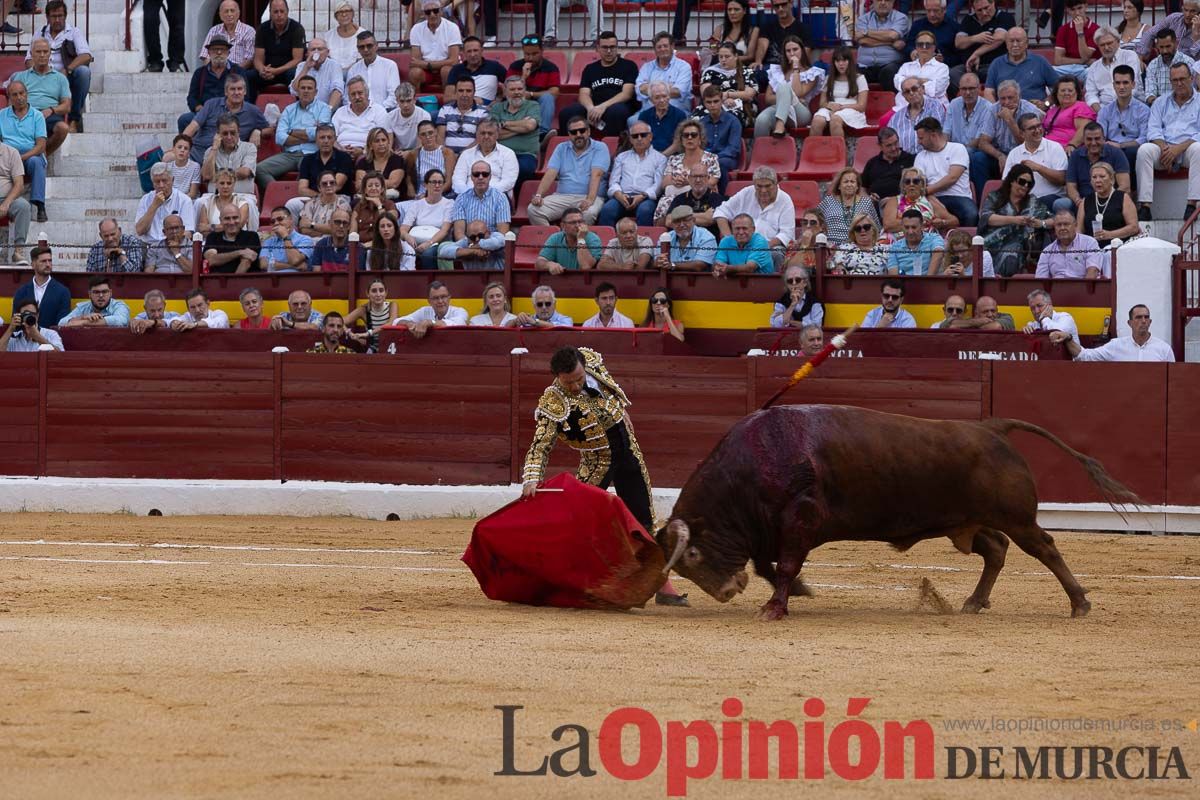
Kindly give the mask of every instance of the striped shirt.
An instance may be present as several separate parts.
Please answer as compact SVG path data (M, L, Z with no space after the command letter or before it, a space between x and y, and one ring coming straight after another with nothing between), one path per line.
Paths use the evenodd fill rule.
M966 145L971 141L981 135L991 135L994 121L994 104L981 96L977 99L975 107L969 118L967 117L964 103L962 97L956 97L949 105L946 116L945 131L949 140Z
M488 118L488 112L485 106L475 104L467 111L460 110L456 104L450 104L442 107L438 113L437 122L438 127L444 129L444 144L457 154L475 143L475 134L478 124Z
M940 123L945 123L946 108L943 104L931 98L926 98L922 109L915 119L911 118L907 106L899 111L892 117L891 126L897 133L899 137L899 143L902 150L915 154L919 153L922 149L918 143L915 128L916 124L928 117L932 117Z
M219 35L230 41L229 62L235 64L241 65L254 59L256 31L253 27L239 20L232 37L224 30L224 24L214 25L207 33L200 54L200 60L208 60L208 45L214 36Z
M450 220L467 222L482 221L487 224L489 232L497 231L497 223L507 223L511 221L511 214L509 202L505 196L495 189L489 187L481 197L472 189L459 195L455 200Z

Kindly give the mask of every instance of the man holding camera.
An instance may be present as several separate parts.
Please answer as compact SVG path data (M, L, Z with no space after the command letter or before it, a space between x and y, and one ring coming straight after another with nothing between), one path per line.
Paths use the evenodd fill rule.
M50 345L60 352L64 350L62 340L58 333L51 329L42 330L38 323L38 303L33 300L27 300L17 309L13 319L0 336L0 349L9 352L37 352L42 345Z

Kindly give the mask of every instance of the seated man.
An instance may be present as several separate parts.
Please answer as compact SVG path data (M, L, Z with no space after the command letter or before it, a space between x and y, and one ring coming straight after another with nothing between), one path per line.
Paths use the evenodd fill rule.
M29 54L30 67L16 73L10 77L10 85L14 80L26 87L28 103L37 112L44 117L45 129L48 136L45 153L47 157L55 152L67 138L69 131L67 119L72 106L72 98L68 80L64 74L53 69L50 64L51 46L45 38L36 38L31 42Z
M67 24L67 6L62 0L51 0L45 4L46 23L37 34L48 42L51 49L50 67L66 76L72 98L68 120L71 132L82 132L82 115L90 89L91 77L90 65L94 59L85 35L76 26ZM32 43L26 54L26 66L32 62Z
M152 289L145 294L143 306L144 310L136 315L130 322L130 332L139 335L158 328L168 329L171 321L181 316L178 312L166 311L166 298L162 290Z
M492 235L496 233L502 249L505 236L509 231L511 219L510 205L506 197L490 185L492 169L488 161L478 160L469 165L471 179L470 188L461 193L455 200L451 214L453 229L452 240L441 244L437 251L437 257L444 260L453 260L460 243L469 238L468 222L481 222L485 229L483 238L490 243L484 248L491 250ZM427 256L422 254L422 264L424 268L433 268Z
M885 0L881 2L873 2L870 9L858 18L854 27L854 44L858 47L857 55L859 72L870 81L876 82L885 87L892 87L897 72L906 59L906 39L911 23L908 15L895 10L894 0Z
M556 276L567 270L593 269L601 256L601 243L598 236L586 228L582 213L577 209L569 209L561 216L560 231L550 235L545 241L536 260L535 267Z
M1075 212L1065 208L1055 213L1053 220L1055 239L1041 251L1036 271L1036 278L1093 278L1107 277L1109 258L1100 249L1097 240L1079 232Z
M144 263L144 272L177 273L191 274L193 268L192 245L182 219L178 214L170 214L163 219L162 226L163 238L150 245ZM142 241L138 240L139 246L143 246Z
M455 86L458 79L462 77L470 77L474 81L476 101L484 105L490 105L501 96L505 75L505 68L498 62L484 57L484 50L482 42L477 36L469 36L463 39L462 48L462 62L454 65L450 69L446 83L446 103L451 102L450 87Z
M928 195L937 197L950 213L957 217L960 225L974 228L978 221L978 206L972 194L969 171L970 161L965 145L948 140L940 122L928 117L917 124L917 135L922 149L915 157L915 166L923 171L927 181L926 190Z
M547 163L545 172L527 210L531 223L539 225L549 225L559 220L567 209L577 209L582 212L585 224L594 224L605 201L604 184L612 160L606 146L591 139L590 128L585 118L576 116L571 118L566 128L571 141L558 144ZM559 184L554 195L545 196L556 180Z
M1115 188L1128 194L1130 190L1130 166L1123 151L1118 147L1105 141L1104 128L1096 122L1092 121L1085 124L1082 146L1074 149L1068 157L1068 164L1065 188L1068 196L1074 206L1078 207L1081 202L1094 193L1090 176L1092 167L1095 163L1104 162L1111 166L1116 174Z
M722 193L710 187L708 169L701 164L697 164L690 168L688 180L690 190L674 195L662 220L656 222L662 225L671 211L680 206L686 205L692 208L695 215L695 224L708 230L715 238L723 236L714 218L715 212L727 199Z
M810 323L802 327L799 334L799 342L802 355L809 357L819 354L824 348L823 330L820 325Z
M1065 197L1065 182L1068 163L1065 151L1061 145L1045 137L1041 118L1034 114L1027 113L1020 116L1017 123L1025 137L1024 142L1014 147L1007 157L1000 177L1004 178L1015 164L1026 164L1034 173L1034 186L1032 192L1047 208L1053 208L1055 201Z
M1115 68L1123 66L1140 74L1141 63L1137 55L1133 50L1120 48L1120 34L1111 27L1105 26L1096 32L1095 39L1101 57L1087 67L1085 83L1085 101L1097 114L1104 105L1112 104L1116 97L1113 85L1113 76Z
M994 117L990 135L985 139L981 137L979 145L1003 169L1010 152L1025 141L1025 135L1017 121L1024 115L1031 114L1040 121L1043 113L1030 102L1021 98L1019 84L1013 80L1007 80L1000 83L997 92L997 100L993 107Z
M60 335L54 330L41 328L39 324L39 307L36 300L27 299L14 307L12 318L0 337L0 352L36 352L44 345L49 345L61 353L64 349Z
M573 319L558 312L556 308L556 296L552 288L546 285L539 285L532 293L532 300L536 311L533 315L523 312L517 314L518 324L523 327L574 327Z
M971 7L974 13L963 18L960 32L955 37L954 46L963 62L950 71L950 84L956 85L964 72L969 71L981 76L987 76L991 62L1005 52L1005 43L1009 30L1017 24L1010 12L997 12L995 0L972 0Z
M887 267L889 274L912 275L925 275L936 274L939 270L945 245L944 240L935 232L924 230L924 218L919 209L910 206L901 216L902 236L890 245Z
M1021 88L1021 96L1040 108L1046 109L1046 99L1059 75L1046 59L1039 55L1028 53L1028 35L1021 27L1013 27L1008 32L1005 43L1008 52L992 61L987 71L985 95L988 100L995 101L1000 83L1006 80L1015 80Z
M792 200L787 193L779 191L778 179L774 170L768 167L758 167L753 174L753 185L740 190L719 207L713 215L722 237L731 235L730 221L739 214L749 214L755 221L756 230L768 241L776 270L781 269L784 258L784 250L795 238L796 211Z
M428 304L407 315L393 320L392 325L404 325L415 338L422 338L431 328L451 326L466 326L469 322L469 314L465 309L452 305L450 289L442 282L435 280L429 284Z
M322 340L305 352L312 353L352 354L356 352L342 343L345 337L345 329L344 318L339 312L331 311L326 314L321 323Z
M664 84L670 104L686 115L690 113L693 105L692 96L693 77L690 64L676 56L672 37L667 32L660 32L654 35L653 46L655 58L642 64L638 71L636 82L636 98L644 106L647 100L652 101L654 84L660 82Z
M669 219L672 230L669 240L669 251L658 255L655 260L656 268L663 269L698 271L708 271L712 269L717 247L716 238L705 229L695 226L694 211L688 206L679 206L670 212Z
M239 301L246 316L238 323L238 328L242 330L254 330L271 329L273 319L265 317L263 313L264 302L261 291L254 287L246 287L239 294Z
M456 228L463 227L464 235L451 242L441 244L438 250L439 258L446 261L457 261L464 270L503 270L505 239L502 233L489 229L488 224L480 220L475 220L463 225L462 220L456 220L454 224Z
M997 303L994 298L984 295L977 299L974 308L974 316L970 318L960 317L950 322L947 328L956 329L1003 330L1015 331L1015 323L1012 316L1007 313L999 312Z
M316 98L317 82L311 75L301 75L294 83L298 100L284 109L275 129L275 141L281 150L256 165L255 175L257 184L264 192L269 184L291 171L298 170L305 156L317 152L316 136L318 126L331 123L333 112L329 106Z
M349 270L351 248L349 238L351 218L350 212L342 208L337 208L330 217L330 232L317 241L313 248L310 264L313 272L345 272ZM357 270L364 270L366 250L361 245L357 247Z
M1179 48L1176 31L1170 27L1158 25L1145 37L1153 39L1156 56L1148 61L1141 81L1145 102L1151 107L1157 99L1172 94L1172 84L1170 78L1170 69L1177 64L1182 64L1194 69L1194 59Z
M731 112L724 108L722 91L717 85L708 85L702 93L702 113L698 112L697 117L705 133L706 151L716 154L722 171L718 188L721 192L725 192L730 173L738 169L742 151L742 127L737 117Z
M1188 174L1187 203L1182 219L1190 219L1200 196L1200 100L1194 87L1191 68L1183 64L1175 64L1170 69L1172 93L1156 100L1151 108L1147 132L1147 141L1139 147L1136 161L1139 213L1139 221L1152 219L1150 208L1154 193L1155 171L1185 168Z
M47 139L45 117L29 105L26 88L21 81L14 79L9 83L8 92L9 106L0 110L0 141L14 148L19 152L30 187L30 199L37 212L37 221L44 222L48 219L45 206L47 161L45 156Z
M1056 72L1061 75L1070 75L1080 80L1085 76L1089 64L1100 57L1096 39L1099 34L1099 25L1089 18L1087 12L1087 0L1065 0L1066 10L1066 18L1055 36L1054 64ZM1119 44L1119 33L1116 39Z
M89 250L86 269L90 272L143 272L145 249L143 242L134 236L123 234L118 222L110 217L100 221L98 228L101 241L94 243Z
M160 162L152 166L150 172L154 190L143 195L136 212L135 232L142 241L148 244L152 244L163 239L163 222L168 215L175 215L184 221L185 229L192 230L195 226L195 213L191 199L185 193L174 187L172 174L167 164Z
M416 95L413 85L405 81L398 86L395 93L396 107L389 113L386 128L393 138L393 150L399 153L415 149L418 145L418 126L423 122L431 120L430 113L416 104Z
M525 84L519 76L511 76L505 80L505 98L489 106L489 116L498 126L498 141L513 151L518 163L520 181L531 178L536 171L540 154L539 125L539 108L536 102L527 98Z
M1146 142L1150 113L1150 107L1134 96L1137 83L1135 68L1120 64L1112 69L1112 85L1115 99L1101 107L1096 121L1102 126L1106 143L1121 150L1130 166L1136 165L1138 148ZM1136 191L1136 170L1130 170L1130 192Z
M275 207L271 212L272 227L270 236L262 242L259 254L259 266L261 271L268 272L295 271L306 272L312 269L310 264L313 254L313 239L293 229L292 218L285 206Z
M297 197L288 200L285 205L295 220L299 220L306 203L319 194L321 176L327 172L333 175L335 193L346 198L347 204L354 193L354 161L349 154L335 147L336 133L332 124L318 123L316 127L316 151L305 155L301 160L298 175Z
M507 74L508 78L521 78L529 98L539 106L539 133L543 135L555 128L555 111L556 99L559 93L562 77L557 66L544 58L542 39L536 35L527 35L521 39L522 58L515 61L510 65Z
M357 47L360 59L350 66L346 74L347 83L357 77L363 77L368 88L368 95L374 104L389 112L396 107L395 93L401 82L397 63L389 58L380 57L378 47L374 34L370 31L362 30L357 35Z
M1025 325L1022 330L1026 333L1033 333L1040 330L1059 330L1069 333L1074 340L1078 341L1079 337L1077 326L1072 316L1066 312L1056 312L1053 307L1051 296L1046 290L1037 289L1029 293L1027 297L1033 320Z
M966 306L966 300L960 295L955 294L948 296L943 306L944 319L932 324L931 329L950 329L954 321L961 319L965 316Z
M337 146L355 160L361 157L365 149L367 136L372 129L379 127L387 129L387 111L381 106L370 100L365 79L361 76L356 76L349 79L346 86L348 102L332 114L332 122L337 134Z
M874 308L868 312L861 324L862 328L916 328L916 323L911 313L902 307L904 292L904 284L899 280L891 278L883 280L881 287L881 305Z
M639 225L651 226L667 159L662 153L652 148L650 126L645 122L640 120L630 125L629 136L632 147L618 154L613 164L608 188L609 198L603 205L598 216L598 223L607 226L614 226L618 220L630 216L635 216Z
M199 328L226 329L230 327L228 317L224 311L211 309L208 298L203 289L195 288L187 293L186 297L187 313L172 319L169 323L171 330L181 332Z
M254 180L257 161L257 145L239 140L239 126L236 116L227 113L219 118L217 127L218 133L216 140L204 155L201 168L201 180L206 183L208 193L216 193L215 175L222 170L228 170L234 173L235 181L233 189L235 193L254 194Z
M1131 329L1131 335L1112 339L1100 347L1089 349L1082 348L1076 339L1066 332L1058 330L1052 331L1049 337L1052 342L1064 345L1073 359L1077 361L1165 362L1174 363L1175 355L1170 344L1151 335L1150 330L1151 321L1149 307L1139 304L1130 309L1128 323Z
M304 78L310 78L314 83L314 98L332 109L341 107L345 92L344 66L332 57L326 41L322 38L313 38L307 45L308 55L297 69L295 79L289 84L289 93L296 97L300 97L300 81Z
M965 145L969 160L969 180L977 196L985 198L984 187L993 174L998 174L1000 160L991 155L990 149L995 150L990 140L996 116L994 103L980 96L980 80L974 73L965 73L958 84L959 95L949 103L944 129L949 141Z
M251 271L259 272L258 259L261 243L257 233L242 229L240 212L231 204L220 209L220 229L210 232L204 244L204 257L208 264L210 273L241 274Z
M654 81L649 88L649 99L650 105L629 121L631 127L635 120L647 125L652 134L651 144L654 150L666 154L673 154L675 133L680 123L688 119L688 113L672 104L670 91L671 87L664 81Z
M261 144L262 131L268 127L268 123L260 110L252 103L246 102L246 80L239 75L230 75L225 82L225 94L223 98L213 98L205 103L183 132L192 139L191 158L200 164L216 138L219 119L226 114L233 114L239 121L239 139L253 143L256 147Z
M880 202L889 197L895 197L901 194L901 175L904 170L914 165L915 154L901 149L897 132L889 127L882 127L876 137L881 152L869 159L863 169L862 184L875 200ZM979 81L976 77L976 88Z
M641 108L635 96L638 68L632 61L619 55L617 35L610 31L604 31L595 42L599 59L587 65L582 72L578 101L559 112L559 131L568 131L572 126L572 119L582 116L587 124L604 130L605 134L616 136L625 130L629 117Z
M624 217L616 223L616 237L608 242L596 266L599 270L628 269L647 269L653 263L655 246L650 237L639 234L637 225L633 217Z
M23 197L25 183L24 174L25 166L20 154L14 147L0 141L0 215L8 215L12 230L11 234L13 245L12 260L15 264L24 265L29 263L24 253L32 211L31 203Z
M435 74L439 75L443 85L447 85L450 68L458 62L462 41L461 32L455 24L443 17L440 0L420 0L420 6L425 20L412 26L410 33L411 46L411 63L408 80L418 89ZM413 0L414 6L418 0Z
M470 191L472 186L472 172L481 161L490 167L490 187L501 194L507 208L510 204L506 198L511 198L520 170L516 154L508 147L498 143L499 125L491 119L481 120L475 130L475 143L460 153L455 166L452 181L453 192L461 195Z
M717 249L713 266L713 277L726 277L731 274L769 274L775 271L768 240L755 230L755 220L748 214L739 214L733 218L731 226L732 234L722 238Z
M203 64L211 60L212 54L209 49L212 41L218 37L225 39L231 46L229 56L230 62L244 70L253 67L256 32L255 27L241 21L242 9L237 0L221 0L217 9L220 22L209 28L198 56L198 62ZM157 27L158 23L156 19L153 24Z
M293 330L316 331L321 329L322 315L312 307L311 295L306 291L297 289L290 293L288 299L288 310L275 315L270 321L270 330Z
M129 324L130 318L128 306L122 301L113 297L109 278L102 275L96 275L88 280L89 292L89 299L80 303L67 315L58 322L58 327L68 326L73 327L92 326L125 327Z
M187 97L188 110L177 119L178 130L181 134L207 101L225 96L224 86L227 79L233 74L245 78L245 71L229 61L230 43L225 37L217 36L208 43L210 58L199 66L192 76Z
M442 106L437 115L438 141L456 154L460 154L474 143L478 125L488 118L488 108L476 102L474 80L468 77L462 77L454 85L454 102Z
M271 0L269 7L269 19L260 25L256 34L253 68L247 71L250 87L250 101L254 101L262 90L272 84L288 84L294 79L296 68L305 57L306 32L303 26L297 21L290 18L287 0Z
M595 301L598 307L598 313L582 323L582 328L632 328L636 327L632 319L617 311L616 304L618 299L616 287L612 283L605 281L597 285L595 291Z

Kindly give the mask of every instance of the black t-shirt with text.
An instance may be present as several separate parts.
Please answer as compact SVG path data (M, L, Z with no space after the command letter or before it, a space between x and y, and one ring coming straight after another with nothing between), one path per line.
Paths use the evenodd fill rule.
M606 102L621 92L625 84L636 85L638 68L631 60L620 57L612 66L606 67L599 61L588 64L583 71L581 81L581 88L589 88L593 105ZM637 103L636 99L631 99L631 103Z

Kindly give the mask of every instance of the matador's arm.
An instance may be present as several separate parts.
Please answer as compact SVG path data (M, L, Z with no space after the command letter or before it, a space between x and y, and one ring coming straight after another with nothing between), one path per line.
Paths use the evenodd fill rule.
M558 430L558 423L539 413L536 417L537 423L532 441L526 456L523 469L522 478L524 484L541 482L544 478L547 465L556 441Z

